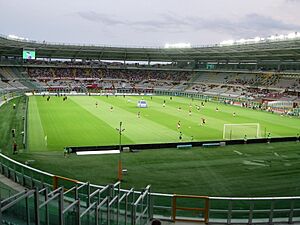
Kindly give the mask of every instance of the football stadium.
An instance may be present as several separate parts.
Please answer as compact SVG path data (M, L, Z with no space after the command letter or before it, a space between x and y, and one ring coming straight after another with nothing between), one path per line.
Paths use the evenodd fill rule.
M9 225L57 225L94 225L195 224L296 224L300 222L300 33L295 32L285 35L273 35L263 38L232 40L205 46L194 46L187 44L167 44L163 47L127 47L85 44L58 43L21 38L13 35L0 35L0 196L1 200L0 224Z

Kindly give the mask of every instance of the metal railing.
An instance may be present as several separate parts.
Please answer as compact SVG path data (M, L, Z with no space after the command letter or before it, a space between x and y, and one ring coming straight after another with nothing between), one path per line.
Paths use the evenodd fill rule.
M202 196L182 195L174 195L173 198L173 209L172 220L174 221L195 222L203 222L208 223L209 215L208 210L209 212L209 197L207 196ZM182 199L195 200L197 201L197 203L193 205L191 201L188 202L187 206L178 206L178 202ZM185 214L183 214L179 219L178 215L178 211L185 212L193 212L197 214L198 214L198 218L193 217L191 218ZM180 203L183 204L185 203Z
M150 219L154 218L165 219L176 221L180 220L187 221L202 221L206 223L235 224L274 223L278 222L283 223L300 223L300 197L278 197L274 198L270 197L260 198L235 198L179 195L155 193L151 193L149 185L142 191L129 190L121 189L121 182L104 186L101 186L82 182L58 176L35 169L17 162L0 153L0 173L20 184L30 189L15 195L1 202L1 215L3 221L15 221L22 220L29 224L123 224L142 225L148 223Z
M297 197L274 197L246 198L235 198L213 197L209 197L209 211L208 209L209 217L209 223L234 224L263 224L284 223L289 224L296 223L300 223L300 197L296 196Z
M15 195L1 202L1 216L3 221L26 221L27 224L57 224L61 225L66 224L108 224L113 224L122 225L133 224L144 225L152 218L150 186L147 186L143 191L139 192L132 190L123 190L120 188L121 182L105 186L97 186L58 176L35 169L15 161L0 153L0 172L7 177L29 189Z

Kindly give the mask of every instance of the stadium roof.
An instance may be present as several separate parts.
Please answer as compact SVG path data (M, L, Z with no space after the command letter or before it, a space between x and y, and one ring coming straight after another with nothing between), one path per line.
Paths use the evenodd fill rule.
M51 43L10 39L1 35L0 40L0 56L21 57L23 49L35 49L37 58L77 59L111 60L130 61L156 61L160 62L183 61L192 61L197 60L200 62L246 62L269 61L285 61L300 62L300 39L277 41L273 41L249 44L245 44L225 46L221 46L217 45L213 46L185 48L160 48L138 47L114 47L90 45L80 45L56 43Z

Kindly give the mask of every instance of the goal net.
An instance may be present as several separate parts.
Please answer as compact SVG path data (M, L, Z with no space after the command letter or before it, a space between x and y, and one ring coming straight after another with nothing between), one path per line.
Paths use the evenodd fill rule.
M260 136L260 124L258 123L243 123L241 124L224 124L223 133L223 139L231 140L236 139L243 139L245 136L246 134L247 139L255 138L259 138Z

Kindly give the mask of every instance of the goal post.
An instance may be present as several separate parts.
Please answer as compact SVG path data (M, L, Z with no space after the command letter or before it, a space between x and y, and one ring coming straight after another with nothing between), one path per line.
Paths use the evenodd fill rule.
M239 124L224 124L223 133L223 139L231 140L234 139L243 139L245 136L246 134L247 139L256 138L260 138L260 124L258 123L243 123Z

